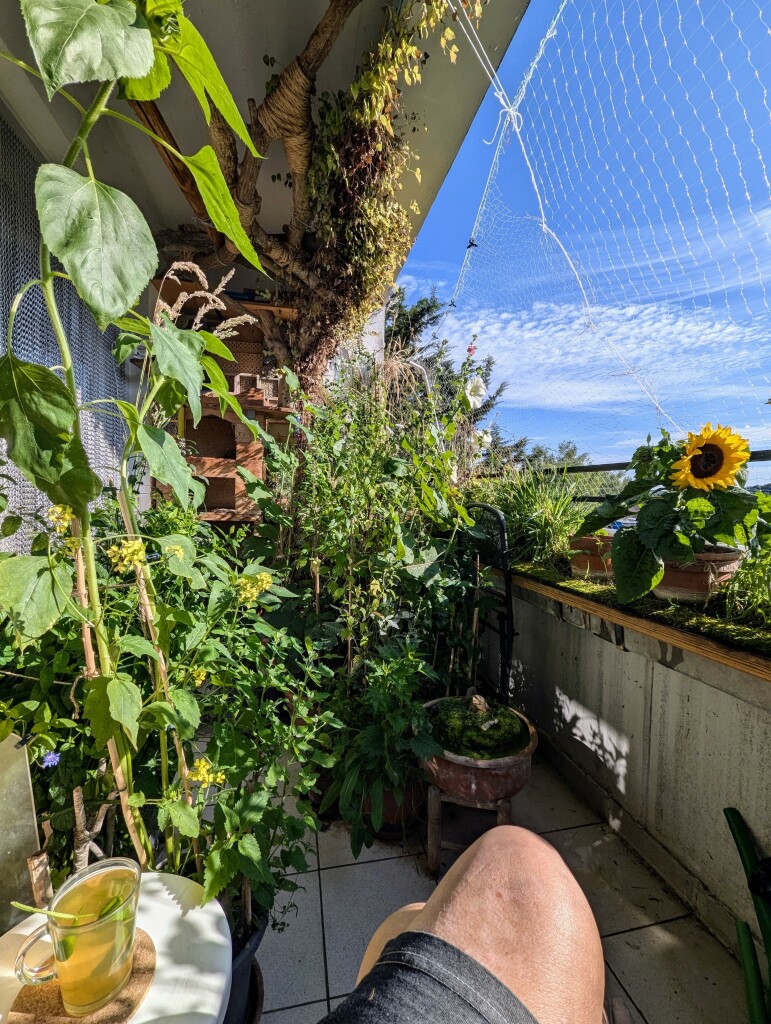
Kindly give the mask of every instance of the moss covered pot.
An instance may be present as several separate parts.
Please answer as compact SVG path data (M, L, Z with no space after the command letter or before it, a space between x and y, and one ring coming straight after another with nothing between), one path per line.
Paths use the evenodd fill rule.
M469 698L439 698L425 705L434 725L434 738L444 746L447 741L465 753L457 753L450 749L444 749L443 754L421 762L428 779L446 793L463 800L473 802L493 802L514 796L526 785L531 773L531 757L538 743L537 733L532 723L516 709L497 704L480 713L478 727L485 735L476 752L467 745L474 740L476 729L473 720L456 715L454 711L470 704ZM495 749L496 741L504 737L506 754ZM488 756L491 749L501 756ZM495 722L486 729L481 728L488 722ZM444 739L452 733L452 740Z

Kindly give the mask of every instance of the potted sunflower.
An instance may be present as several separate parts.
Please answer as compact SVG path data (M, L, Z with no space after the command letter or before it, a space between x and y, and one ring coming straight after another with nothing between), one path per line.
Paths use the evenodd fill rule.
M618 599L624 604L653 591L656 596L690 602L703 602L736 572L744 556L758 549L771 538L771 526L767 520L771 502L767 495L752 493L743 486L746 476L744 469L750 455L748 441L727 427L707 423L697 434L689 433L686 440L674 441L665 430L659 443L651 444L651 438L635 452L630 465L634 477L617 496L609 496L581 523L578 533L590 534L621 518L634 516L634 523L615 532L611 551Z

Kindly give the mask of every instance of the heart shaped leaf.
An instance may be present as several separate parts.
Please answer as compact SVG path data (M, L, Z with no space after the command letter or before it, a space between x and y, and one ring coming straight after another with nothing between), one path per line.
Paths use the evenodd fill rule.
M59 88L66 84L93 81L107 81L123 77L142 78L150 73L154 62L152 37L137 6L129 0L110 0L101 4L95 0L21 0L21 8L34 54L50 100Z
M119 191L58 164L44 164L39 168L35 188L38 215L44 241L54 255L62 262L80 294L102 330L113 320L123 315L138 299L157 267L157 250L149 228L140 210L129 197Z
M39 637L48 631L65 611L69 605L73 582L71 570L63 562L53 567L48 556L23 555L13 557L0 561L0 606L8 615L21 642Z

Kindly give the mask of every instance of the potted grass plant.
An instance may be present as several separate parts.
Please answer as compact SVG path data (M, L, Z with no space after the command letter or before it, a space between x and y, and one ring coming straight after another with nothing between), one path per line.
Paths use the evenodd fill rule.
M728 427L707 424L696 434L690 432L685 440L674 441L665 430L659 443L642 445L634 454L630 467L634 477L618 495L608 497L583 520L578 532L592 534L615 520L628 517L633 524L619 529L613 537L611 550L617 595L623 604L652 592L658 597L695 603L705 601L736 572L747 553L754 553L769 544L771 500L766 494L752 492L744 487L745 467L750 455L748 442Z

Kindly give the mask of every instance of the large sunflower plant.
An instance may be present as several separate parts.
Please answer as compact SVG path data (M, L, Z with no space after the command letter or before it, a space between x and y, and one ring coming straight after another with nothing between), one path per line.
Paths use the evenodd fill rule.
M588 535L619 520L628 520L613 536L612 557L618 598L625 603L645 595L662 581L665 561L684 563L695 562L697 554L710 549L738 548L751 556L771 545L771 496L746 490L746 465L750 456L749 442L728 427L708 423L697 433L688 433L687 439L676 441L663 429L661 440L653 444L650 439L634 453L630 466L633 476L617 496L608 496L586 517L577 532Z

